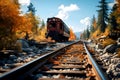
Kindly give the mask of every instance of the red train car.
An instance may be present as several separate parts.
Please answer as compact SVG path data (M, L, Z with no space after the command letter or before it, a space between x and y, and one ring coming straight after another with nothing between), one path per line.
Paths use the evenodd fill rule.
M46 38L51 37L53 41L54 39L56 42L67 41L68 41L68 40L70 36L70 29L68 27L60 18L52 17L53 18L48 18L47 21L47 29Z

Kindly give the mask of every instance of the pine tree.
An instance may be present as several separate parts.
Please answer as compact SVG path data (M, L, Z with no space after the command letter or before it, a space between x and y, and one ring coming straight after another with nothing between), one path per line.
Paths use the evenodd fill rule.
M87 26L86 33L86 38L88 39L90 36L90 32L88 27Z
M28 12L32 12L32 13L34 16L36 11L35 8L31 2L28 6Z
M112 18L110 19L111 21L111 25L113 29L120 29L120 0L116 0L117 2L113 7L112 12L110 17Z
M33 26L32 25L32 30L35 36L38 32L38 29L39 25L38 27L39 22L38 18L35 16L35 12L36 12L35 8L31 2L30 5L28 7L28 12L30 13L27 14L30 19L31 19L31 23Z
M98 10L98 19L97 26L100 30L101 32L105 32L106 27L106 23L108 20L108 9L106 0L102 0L98 2L101 4L97 7L101 8Z
M94 15L91 22L90 31L92 34L96 29L96 20Z
M94 15L91 22L90 31L90 36L91 38L93 34L97 29L97 24L95 16Z
M112 12L111 12L109 20L110 24L110 29L112 30L116 30L118 25L117 23L116 16L115 11L116 13L117 8L117 4L114 4L113 9L112 7Z

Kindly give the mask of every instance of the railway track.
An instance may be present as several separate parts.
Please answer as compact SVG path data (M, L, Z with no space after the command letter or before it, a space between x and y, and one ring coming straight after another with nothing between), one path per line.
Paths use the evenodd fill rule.
M41 56L34 60L24 65L14 69L9 72L6 73L1 76L0 75L0 80L70 80L68 79L73 80L107 80L106 75L105 77L102 71L95 62L91 55L90 55L82 41L77 41L79 42L76 42L61 48L56 49L58 50L53 51Z

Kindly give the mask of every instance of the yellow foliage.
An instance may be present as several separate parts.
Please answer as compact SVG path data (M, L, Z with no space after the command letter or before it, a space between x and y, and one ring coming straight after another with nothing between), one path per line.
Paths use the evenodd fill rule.
M108 45L117 43L115 42L117 41L110 39L104 39L106 40L102 42L104 48L105 47Z
M108 26L105 31L104 34L106 36L108 36L110 32L110 27Z
M117 55L120 59L120 48L118 48L116 52L117 52Z
M100 36L101 33L99 29L98 29L92 34L91 38L95 38L95 39Z
M10 0L0 0L0 40L1 44L0 45L0 49L4 49L2 48L9 49L15 49L15 45L16 39L17 39L15 34L16 30L16 28L21 27L17 25L19 25L21 20L21 16L19 14L19 5L18 5L14 2L13 2Z
M38 42L56 42L50 38L50 37L46 39L46 34L45 36L47 29L45 25L43 28L38 30L38 34L37 35L33 34L31 34L30 39L33 39Z
M120 17L117 18L117 23L119 23L120 25Z
M34 39L35 40L38 42L43 41L46 39L45 35L46 31L46 27L42 28L44 29L39 30L38 35L34 35L33 33Z
M97 24L96 19L93 24L94 29L97 29Z
M76 37L71 27L70 29L70 35L69 40L71 41L76 39Z

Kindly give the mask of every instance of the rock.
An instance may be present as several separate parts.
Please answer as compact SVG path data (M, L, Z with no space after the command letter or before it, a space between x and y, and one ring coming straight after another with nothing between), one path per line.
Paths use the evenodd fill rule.
M9 60L8 59L7 64L11 64L15 62L11 61L13 60Z
M40 78L44 75L42 74L37 74L36 77L38 78Z
M120 72L115 72L114 75L118 78L120 78Z
M42 53L42 50L38 50L37 53L38 54Z
M9 69L9 67L5 65L6 66L1 67L4 69Z
M33 52L33 49L29 48L22 48L23 51L29 53L29 52Z
M13 64L8 64L7 66L12 69L13 68L17 67Z
M20 39L16 41L19 43L21 43L23 49L24 48L29 48L30 47L27 40L25 39Z
M4 61L0 61L0 66L4 66L5 65Z
M118 45L120 45L120 38L118 38L116 42L117 42Z
M37 54L34 53L32 53L27 56L32 57L33 57Z
M59 78L60 74L56 75L53 75L53 78Z
M13 55L10 55L9 58L11 60L17 59L17 56Z
M120 68L116 67L115 70L116 72L120 72Z
M95 47L97 49L103 49L103 48L102 44L98 43Z
M101 61L102 60L108 59L113 55L111 55L107 53L106 53L100 56Z
M120 63L120 58L112 58L111 61L112 64L115 64Z
M16 41L18 42L16 43L20 43L22 46L22 51L27 52L32 52L33 50L34 49L30 48L28 41L25 39L20 39Z
M116 67L120 69L120 64L119 62L116 66Z
M24 59L20 57L19 57L14 61L18 63L25 61L24 60Z
M114 53L118 47L118 45L116 44L113 44L106 46L103 51L103 53L107 52L110 53Z

